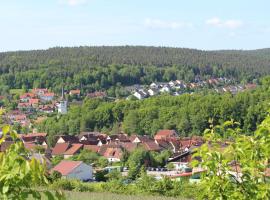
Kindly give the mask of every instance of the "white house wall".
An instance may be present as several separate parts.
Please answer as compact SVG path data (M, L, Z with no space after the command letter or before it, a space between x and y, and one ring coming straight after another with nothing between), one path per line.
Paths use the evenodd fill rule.
M72 172L67 175L67 178L71 179L88 180L93 178L93 171L92 166L87 165L83 163L82 164L75 168Z

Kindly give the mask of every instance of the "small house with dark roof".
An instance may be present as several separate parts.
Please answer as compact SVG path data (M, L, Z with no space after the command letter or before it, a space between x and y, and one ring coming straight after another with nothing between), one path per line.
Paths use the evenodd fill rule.
M56 144L57 143L70 143L70 144L74 143L78 143L79 141L78 137L77 136L67 135L61 135L63 136L58 136Z

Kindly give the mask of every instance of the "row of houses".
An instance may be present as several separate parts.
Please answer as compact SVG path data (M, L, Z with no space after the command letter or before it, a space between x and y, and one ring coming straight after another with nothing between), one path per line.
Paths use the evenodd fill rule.
M198 137L184 138L179 138L175 130L160 130L153 138L149 136L133 135L129 136L123 133L118 134L114 135L108 135L98 132L84 132L79 135L75 136L65 135L57 136L55 146L51 148L48 148L47 141L46 136L47 138L47 133L41 133L21 134L19 135L26 148L32 151L43 148L46 153L49 157L52 157L60 155L64 156L64 158L68 158L79 153L83 149L87 149L97 153L107 158L109 162L115 162L120 161L124 151L131 152L138 148L142 148L146 151L154 151L159 152L163 150L171 150L174 154L178 154L182 152L186 151L193 146L200 146L203 142L202 138Z
M230 79L224 78L214 78L204 81L198 80L197 82L189 83L185 83L184 81L180 80L171 81L166 83L156 83L154 82L145 88L144 88L139 85L134 87L132 91L133 96L140 100L149 97L157 95L161 93L170 93L174 96L176 96L180 95L187 89L193 89L206 87L207 85L211 85L215 90L215 91L220 93L223 92L230 92L233 94L237 94L235 93L240 92L246 89L252 89L256 88L256 84L236 85L237 86L229 85L232 81Z

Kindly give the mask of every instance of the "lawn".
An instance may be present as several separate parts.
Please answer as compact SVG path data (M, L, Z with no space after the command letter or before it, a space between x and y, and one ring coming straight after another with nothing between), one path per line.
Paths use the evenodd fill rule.
M23 93L23 89L10 89L10 94L17 95L15 94L21 95Z
M96 193L78 192L66 192L66 199L69 200L181 200L178 198L163 197L153 196L141 196L127 195L108 193ZM183 200L182 197L181 199Z

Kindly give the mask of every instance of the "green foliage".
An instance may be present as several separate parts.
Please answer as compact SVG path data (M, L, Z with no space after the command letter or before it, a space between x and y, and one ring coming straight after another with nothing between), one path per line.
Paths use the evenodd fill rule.
M29 153L24 147L23 143L16 140L18 139L17 135L10 126L2 126L3 135L0 140L0 145L6 138L8 134L15 142L4 152L0 153L0 199L27 199L31 196L35 199L41 199L41 193L36 188L40 186L45 186L49 183L46 177L46 167L34 158L30 159L29 157ZM56 195L54 195L48 191L43 192L49 199L61 199L64 197L57 192Z
M241 128L247 133L253 132L266 116L268 107L268 100L270 97L270 92L263 87L252 91L247 91L232 95L228 93L222 94L209 93L203 94L186 94L176 97L163 95L146 99L142 101L130 101L122 100L114 102L98 99L85 99L82 106L71 106L68 114L57 118L56 116L48 118L40 124L38 128L40 131L48 133L48 138L50 144L55 142L50 142L58 134L66 134L73 135L78 134L82 131L97 131L106 130L106 132L118 132L122 130L131 134L136 133L142 135L154 135L160 129L168 128L177 130L180 136L201 135L205 129L209 127L209 119L214 118L214 124L219 124L231 119L238 121L241 125Z
M103 168L107 166L108 166L109 162L107 158L100 156L102 157L99 157L97 164L99 167Z
M266 179L265 174L266 168L269 167L270 150L270 116L267 117L253 134L249 136L242 133L242 131L239 127L239 124L232 121L226 121L223 125L215 126L205 131L205 138L207 142L199 150L194 156L200 156L202 160L201 166L207 170L202 180L203 190L201 199L270 199L270 186ZM200 164L196 162L193 164L197 165ZM226 146L221 148L225 143Z
M160 180L155 179L154 177L143 174L140 178L135 181L131 183L127 184L128 180L121 179L112 179L108 182L96 183L85 183L73 180L63 179L57 181L52 184L51 187L65 190L74 191L102 192L106 193L108 192L120 194L135 195L144 195L141 199L145 199L145 195L153 195L158 199L158 196L179 197L183 198L194 199L199 194L201 190L200 185L192 184L192 185L184 182L178 181L173 181L168 178L164 177L164 179Z
M60 155L56 155L58 156L53 157L51 160L52 165L55 166L61 162L64 158L64 156Z
M109 181L114 180L121 180L122 178L121 172L118 170L114 170L110 171L107 175L106 173L106 177Z
M107 181L108 178L105 176L109 173L105 170L97 170L95 174L95 180L99 182L101 182L99 181L103 182Z
M69 158L72 160L77 161L82 161L87 164L99 164L99 162L101 161L100 165L101 164L102 164L106 163L102 160L100 160L100 157L98 154L92 151L86 149L82 149L80 153L75 155Z
M165 166L168 159L169 159L172 154L169 150L164 150L164 151L157 153L159 152L150 152L151 160L152 161L151 166L158 167L163 167Z
M53 171L50 175L49 178L51 182L53 182L59 179L61 179L62 175L61 173L57 171Z
M128 173L128 177L131 179L135 179L140 175L141 169L141 168L149 163L150 163L150 155L148 151L147 153L144 149L140 148L138 148L132 152L129 157L127 162L129 169Z
M175 167L173 163L168 163L166 166L168 170L174 170Z

